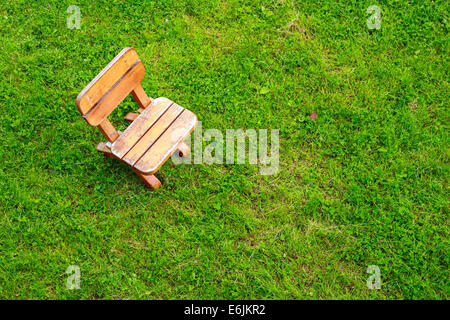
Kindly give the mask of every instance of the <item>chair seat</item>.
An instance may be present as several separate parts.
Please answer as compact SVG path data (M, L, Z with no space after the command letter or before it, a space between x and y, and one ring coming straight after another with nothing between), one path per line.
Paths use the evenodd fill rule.
M162 165L176 150L178 146L193 130L197 124L197 118L194 113L180 106L167 98L161 97L153 100L119 137L111 146L111 151L113 155L131 166L138 171L145 174L152 174L158 170Z

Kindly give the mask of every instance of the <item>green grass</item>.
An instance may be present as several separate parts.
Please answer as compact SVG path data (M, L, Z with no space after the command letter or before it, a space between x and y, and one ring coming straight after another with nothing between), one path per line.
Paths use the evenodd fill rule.
M133 6L129 1L56 1L2 1L0 11L0 299L248 299L449 299L449 150L448 137L449 72L448 1L250 1L183 1L161 0ZM196 113L205 130L211 128L280 128L280 170L276 176L261 176L255 165L175 165L168 161L157 174L164 186L157 192L147 191L128 166L98 154L94 146L105 138L81 118L74 103L78 92L125 46L135 47L147 70L143 86L152 97L165 96ZM137 108L129 96L110 118L122 131L126 126L122 116ZM381 30L368 30L366 9L374 3L382 9ZM81 289L70 291L65 288L69 264L81 267ZM382 290L369 290L366 285L368 265L381 267ZM68 30L66 8L73 4L81 8L81 30ZM312 109L319 115L315 122L308 118Z

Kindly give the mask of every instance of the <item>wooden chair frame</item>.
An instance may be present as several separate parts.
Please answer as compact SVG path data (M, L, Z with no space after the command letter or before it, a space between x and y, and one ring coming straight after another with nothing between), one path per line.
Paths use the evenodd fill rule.
M133 48L127 47L122 50L80 93L76 100L77 108L88 124L98 127L108 142L102 142L97 145L97 150L106 156L127 162L112 151L112 144L121 137L122 132L116 130L107 117L120 103L130 93L138 105L137 113L129 113L125 116L125 120L132 122L139 118L140 114L152 112L146 109L153 106L157 110L159 104L166 104L166 109L173 108L179 108L178 114L185 112L184 118L188 117L189 121L176 142L176 146L170 146L167 142L163 145L167 150L151 169L142 166L131 165L134 172L139 176L146 186L152 189L160 188L161 182L152 174L157 171L173 152L177 151L180 156L187 156L191 150L183 141L192 131L198 122L194 114L165 98L154 99L148 96L141 85L145 70L141 61ZM166 128L158 134L158 140L170 128L177 118L170 119ZM148 128L141 129L144 133L139 136L143 136L162 118L156 118ZM178 130L183 129L184 122L178 120ZM151 158L151 154L147 155L151 147L145 151L146 158ZM136 144L139 140L131 141ZM130 125L124 132L131 128ZM144 121L139 120L141 125ZM126 137L122 136L125 141Z

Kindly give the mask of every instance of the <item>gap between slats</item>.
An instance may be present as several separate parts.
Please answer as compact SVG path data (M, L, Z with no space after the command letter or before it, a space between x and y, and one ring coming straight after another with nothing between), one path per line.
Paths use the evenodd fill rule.
M148 132L152 127L156 125L161 118L161 117L165 115L166 112L171 108L174 103L175 102L171 102L171 103L163 112L152 124L137 140L127 151L120 159L122 159L126 157L126 156L139 142ZM159 136L158 137L159 139Z
M158 137L142 154L133 164L133 168L141 159L151 148L172 125L184 112L185 111L184 107L183 109L173 120L167 127L166 129L162 131L162 132Z

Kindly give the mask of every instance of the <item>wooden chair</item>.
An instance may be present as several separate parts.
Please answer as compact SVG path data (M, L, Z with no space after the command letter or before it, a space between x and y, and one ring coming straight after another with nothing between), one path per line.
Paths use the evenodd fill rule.
M89 125L98 127L108 141L108 143L98 143L97 150L109 157L123 161L131 167L149 188L157 189L162 183L153 175L173 153L178 150L180 156L187 156L190 151L189 147L183 142L190 134L197 124L197 117L190 111L163 97L153 99L147 96L141 84L145 71L143 64L133 48L127 47L120 52L80 93L75 101L80 113ZM123 133L116 130L107 118L125 97L130 93L139 106L137 113L128 113L124 119L132 122Z

